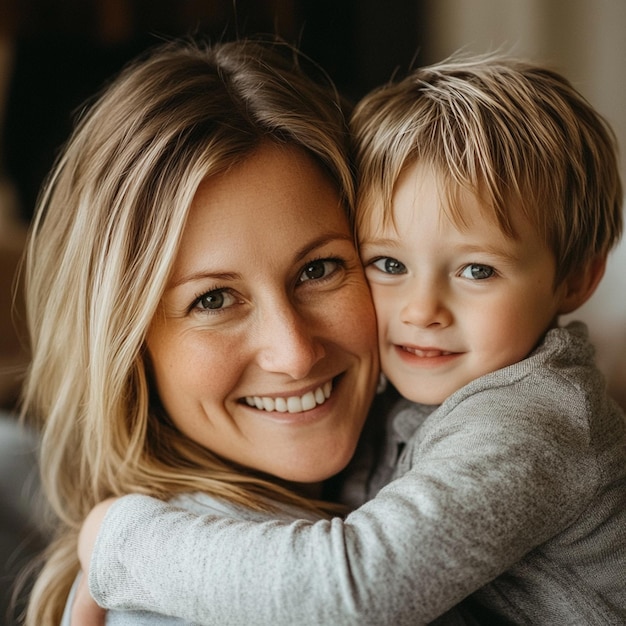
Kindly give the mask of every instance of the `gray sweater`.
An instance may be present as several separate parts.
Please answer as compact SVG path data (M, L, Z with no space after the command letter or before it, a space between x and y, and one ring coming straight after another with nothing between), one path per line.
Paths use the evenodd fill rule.
M221 500L202 493L182 494L169 501L171 505L185 510L197 515L205 515L209 514L250 521L265 521L269 519L280 519L288 522L300 519L307 519L314 521L320 518L311 512L276 503L273 513L256 511ZM197 623L164 614L161 614L147 610L121 610L109 610L106 615L106 626L193 626ZM79 574L70 591L60 626L70 626L71 610L81 573Z
M89 585L97 601L109 608L149 609L205 624L309 625L416 625L433 621L457 604L469 624L593 625L626 623L626 425L623 413L605 394L603 378L596 369L583 325L550 331L542 345L524 361L475 380L437 407L424 407L401 401L392 413L391 435L375 481L393 471L394 480L344 520L280 522L244 522L221 516L197 516L144 496L126 496L109 510L96 544Z

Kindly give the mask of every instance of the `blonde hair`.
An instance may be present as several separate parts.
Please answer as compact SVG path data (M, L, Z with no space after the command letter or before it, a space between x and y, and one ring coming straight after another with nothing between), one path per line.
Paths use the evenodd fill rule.
M380 87L364 98L355 109L351 122L354 137L358 177L357 228L367 228L367 224L392 221L391 204L395 185L404 168L418 161L432 165L440 176L450 217L458 224L463 225L462 209L455 195L463 188L476 194L492 218L508 236L516 236L511 221L512 211L520 211L555 254L557 267L556 284L589 259L606 254L619 239L622 228L622 190L619 175L614 134L603 119L563 76L546 68L513 59L486 57L451 60L415 71L403 80Z
M135 492L166 498L176 493L201 490L256 509L268 508L266 498L316 507L283 488L219 458L181 434L160 412L144 360L144 340L170 272L191 203L200 182L243 159L265 140L299 146L313 156L334 182L348 211L353 203L353 180L346 156L348 136L341 105L330 81L313 81L302 69L303 59L286 44L242 41L209 46L187 42L171 42L132 64L108 87L80 121L42 192L26 259L27 311L33 357L24 391L23 414L42 424L41 467L44 490L59 520L57 532L31 596L26 623L39 626L58 624L70 586L78 569L75 540L82 521L93 505L105 498Z

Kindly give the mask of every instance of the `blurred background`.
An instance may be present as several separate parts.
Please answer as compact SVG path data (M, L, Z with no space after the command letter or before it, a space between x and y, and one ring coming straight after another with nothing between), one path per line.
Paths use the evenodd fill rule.
M217 40L258 33L276 33L299 46L326 69L343 93L354 101L375 86L412 67L438 61L459 50L478 53L497 50L547 63L564 73L611 122L623 149L626 144L626 0L0 0L0 407L13 408L27 355L19 336L22 325L20 294L12 295L13 274L40 186L59 148L70 132L73 116L82 103L139 51L164 39L196 32ZM626 261L623 245L613 256L605 282L582 313L593 318L593 332L602 366L608 376L613 393L626 405L626 280L621 273ZM622 149L622 172L626 162Z
M496 50L546 63L565 74L612 124L622 148L621 167L624 178L626 141L626 0L0 0L0 409L15 410L21 377L28 359L23 336L23 307L19 288L15 289L15 274L41 183L71 128L73 118L80 105L139 51L170 37L198 33L215 41L259 33L275 33L296 44L325 68L345 95L355 100L372 88L411 67L436 62L455 52L482 53ZM587 320L612 394L626 407L626 243L612 254L605 280L592 300L575 317ZM0 623L4 623L7 580L37 544L37 529L29 528L24 511L6 511L5 501L0 503L0 516L25 522L8 530L3 517L0 538ZM17 463L33 466L32 457L14 459L5 453L0 460L0 490L19 489L22 503L25 495L23 483L12 480Z

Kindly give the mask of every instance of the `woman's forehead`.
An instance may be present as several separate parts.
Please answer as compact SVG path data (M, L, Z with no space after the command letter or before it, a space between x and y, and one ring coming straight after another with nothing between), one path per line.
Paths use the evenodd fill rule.
M350 229L338 193L331 179L304 151L292 147L269 144L262 147L241 163L222 174L205 179L199 187L192 203L175 264L174 274L187 273L200 259L215 258L223 264L229 260L244 256L263 258L279 251L291 254L308 245L310 241L336 236L350 236Z

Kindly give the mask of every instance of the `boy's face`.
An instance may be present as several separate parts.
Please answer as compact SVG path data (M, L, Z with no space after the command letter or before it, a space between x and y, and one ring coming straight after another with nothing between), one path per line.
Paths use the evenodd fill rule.
M393 198L394 225L383 227L380 221L364 225L359 234L362 256L377 312L381 361L384 372L401 394L413 401L438 405L448 396L475 378L526 358L555 321L561 305L564 288L554 288L555 262L552 253L525 220L512 220L519 238L512 239L503 234L497 224L483 216L478 199L465 191L459 196L466 226L459 228L445 215L434 170L418 163L408 168L399 179Z

